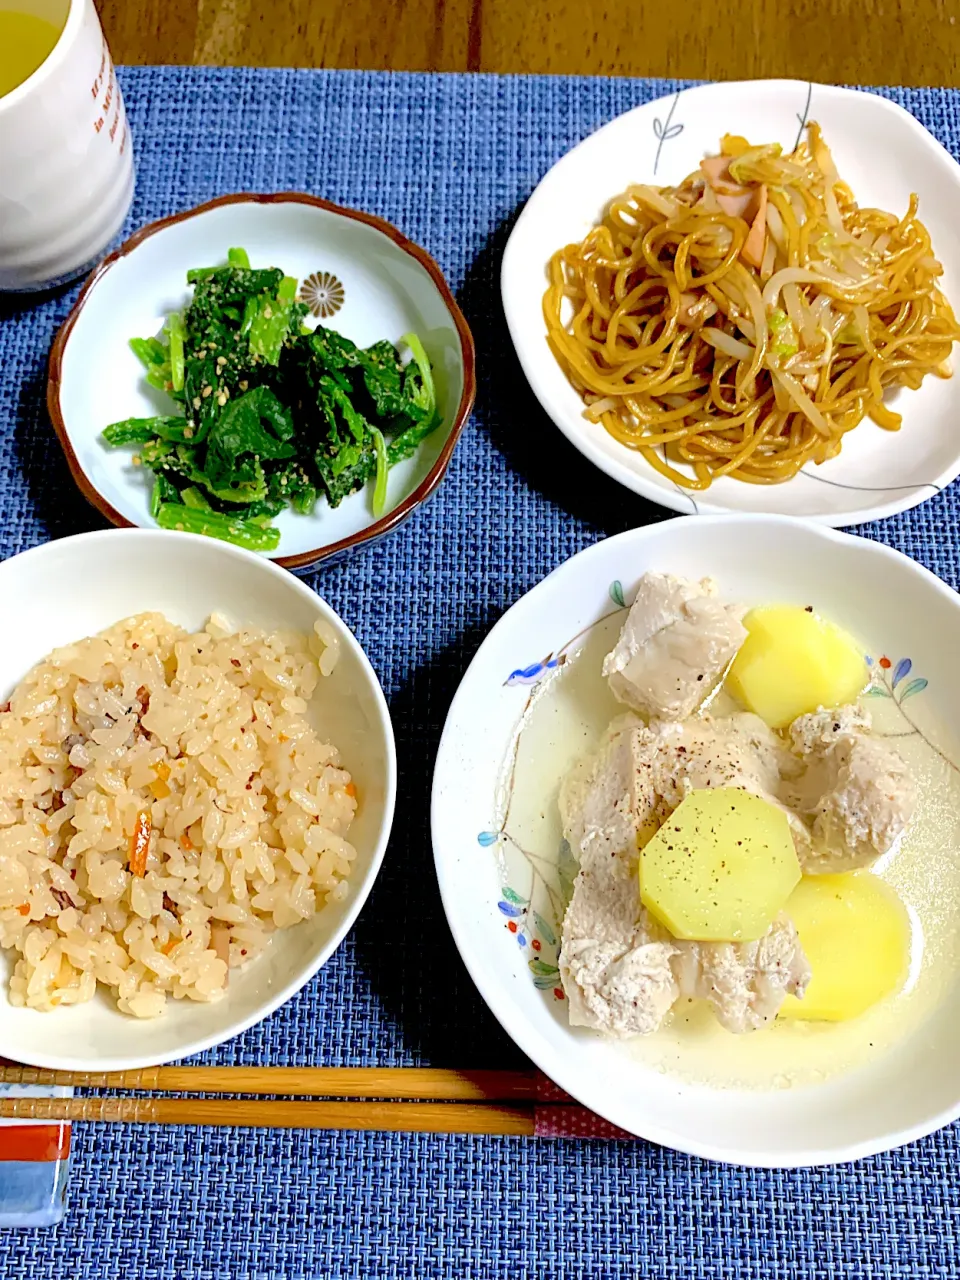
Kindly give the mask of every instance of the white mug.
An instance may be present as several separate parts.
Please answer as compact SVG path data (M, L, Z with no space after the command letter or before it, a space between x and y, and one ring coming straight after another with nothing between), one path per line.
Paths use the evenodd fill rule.
M54 49L36 71L0 99L0 291L29 291L56 285L79 275L96 261L120 229L132 201L134 178L131 137L113 64L92 0L0 0L0 7L33 14L63 28Z

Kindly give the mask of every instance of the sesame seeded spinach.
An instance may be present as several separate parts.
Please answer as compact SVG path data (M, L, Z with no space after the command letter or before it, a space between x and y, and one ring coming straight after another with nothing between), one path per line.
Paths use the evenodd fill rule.
M178 412L147 418L129 418L109 425L101 435L106 447L136 447L135 461L154 474L150 511L161 527L203 533L258 550L275 550L281 534L269 522L286 508L309 515L323 498L331 508L372 481L374 516L386 512L388 468L410 457L440 422L430 362L417 335L405 334L398 347L385 339L363 349L333 329L305 327L306 306L297 300L297 281L277 269L253 269L243 248L230 248L225 265L193 269L186 274L194 295L183 312L170 315L164 327L165 338L133 338L129 345L144 366L147 384L168 393Z
M280 531L273 527L264 527L254 521L241 519L211 510L199 509L178 503L168 503L160 506L157 516L157 522L161 528L194 533L215 537L252 550L265 551L275 550L279 546Z

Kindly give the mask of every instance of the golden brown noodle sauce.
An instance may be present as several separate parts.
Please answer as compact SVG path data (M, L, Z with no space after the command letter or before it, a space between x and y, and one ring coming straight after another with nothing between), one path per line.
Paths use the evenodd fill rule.
M587 405L587 415L673 482L700 491L725 474L756 485L786 482L808 462L820 463L839 454L843 436L865 418L896 431L901 417L884 404L884 393L901 386L917 390L928 373L950 376L946 364L960 329L938 282L942 272L913 196L904 217L856 205L852 192L841 182L816 124L808 126L809 137L786 157L776 145L752 147L742 138L724 137L722 154L672 189L635 185L609 203L604 219L581 241L554 253L543 308L551 349Z

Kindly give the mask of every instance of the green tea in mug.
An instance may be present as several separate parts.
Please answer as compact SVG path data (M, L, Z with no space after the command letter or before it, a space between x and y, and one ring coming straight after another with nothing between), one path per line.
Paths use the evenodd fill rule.
M9 93L32 75L42 64L53 50L61 34L68 5L35 5L35 11L27 11L26 4L15 10L4 7L4 0L0 0L0 98ZM59 9L64 14L59 22L52 21L51 17Z

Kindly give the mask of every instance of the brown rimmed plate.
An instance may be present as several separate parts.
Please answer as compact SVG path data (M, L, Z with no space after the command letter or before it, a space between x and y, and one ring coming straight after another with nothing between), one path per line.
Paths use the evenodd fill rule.
M442 423L411 458L390 470L386 515L374 518L369 487L330 509L323 500L309 517L286 510L275 519L282 538L271 558L286 568L299 569L344 555L384 536L408 518L439 486L475 399L475 352L470 331L437 264L428 253L383 219L303 193L231 194L150 224L137 232L93 272L54 341L50 356L47 393L48 409L74 479L89 502L117 527L155 527L149 509L151 476L133 463L134 451L105 449L99 438L104 426L120 419L172 412L169 398L145 384L142 365L129 348L130 337L159 335L168 314L188 302L187 269L223 262L229 247L244 246L253 266L277 266L300 281L301 296L311 309L309 320L331 327L363 346L384 338L396 342L411 329L419 335L432 362Z

